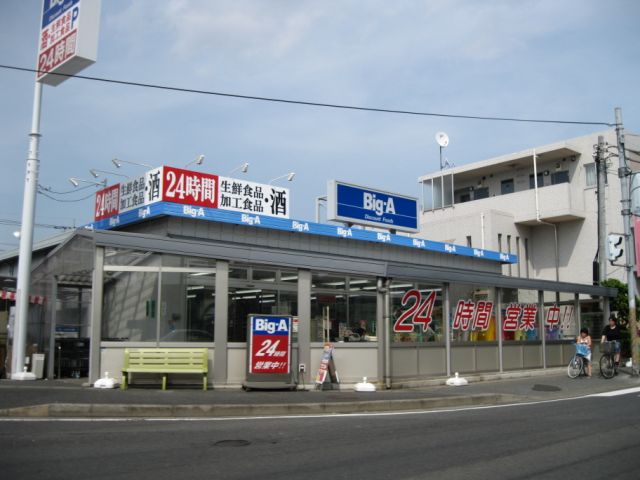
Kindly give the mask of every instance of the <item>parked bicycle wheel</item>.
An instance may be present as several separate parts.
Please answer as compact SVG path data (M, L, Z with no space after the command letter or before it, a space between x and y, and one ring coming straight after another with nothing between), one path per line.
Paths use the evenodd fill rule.
M570 378L577 378L583 369L583 363L584 361L582 357L575 355L571 360L567 368L567 373Z
M604 378L609 379L613 377L615 373L614 362L613 357L609 355L603 355L600 359L599 365L601 374Z

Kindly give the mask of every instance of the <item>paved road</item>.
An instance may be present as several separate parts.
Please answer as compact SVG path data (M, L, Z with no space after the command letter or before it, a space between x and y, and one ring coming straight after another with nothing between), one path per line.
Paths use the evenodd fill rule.
M624 395L608 397L587 397L475 409L370 415L255 419L72 421L49 420L25 421L6 419L0 421L0 471L6 479L108 478L121 480L150 478L159 479L279 479L283 478L328 479L401 479L420 478L457 479L476 478L523 479L527 478L590 479L595 478L638 479L640 470L640 402L639 391Z

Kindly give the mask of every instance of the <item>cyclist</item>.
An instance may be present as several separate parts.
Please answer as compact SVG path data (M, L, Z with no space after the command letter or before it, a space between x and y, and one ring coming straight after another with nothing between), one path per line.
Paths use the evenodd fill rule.
M609 319L609 324L604 328L601 340L601 344L605 341L614 342L614 349L615 373L617 376L617 369L619 365L620 357L620 342L621 338L620 329L617 324L617 320L615 316L612 315Z
M592 375L591 349L592 347L592 340L589 334L588 329L583 327L580 331L580 335L576 338L576 343L586 346L588 350L588 354L582 354L583 358L587 365L587 375L590 379Z

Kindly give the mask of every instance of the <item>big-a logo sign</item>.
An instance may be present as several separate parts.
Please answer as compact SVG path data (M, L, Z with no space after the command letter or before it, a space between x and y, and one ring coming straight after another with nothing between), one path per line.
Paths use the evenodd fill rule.
M290 374L291 326L291 317L275 316L250 316L250 336L249 340L250 346L249 373L256 374Z
M367 225L400 231L417 232L417 199L396 194L331 180L328 185L327 202L327 219L356 224Z
M388 197L387 201L377 198L375 193L364 192L363 197L363 208L375 212L379 217L386 213L389 214L396 214L393 197Z

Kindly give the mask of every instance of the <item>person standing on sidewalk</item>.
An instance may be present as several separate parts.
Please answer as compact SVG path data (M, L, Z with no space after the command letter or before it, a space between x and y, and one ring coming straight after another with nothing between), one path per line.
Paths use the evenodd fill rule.
M621 338L620 329L617 324L617 319L612 315L609 319L609 324L604 328L601 340L601 344L605 341L614 342L614 350L615 372L617 375L617 369L619 365L620 358L621 342L620 344Z

